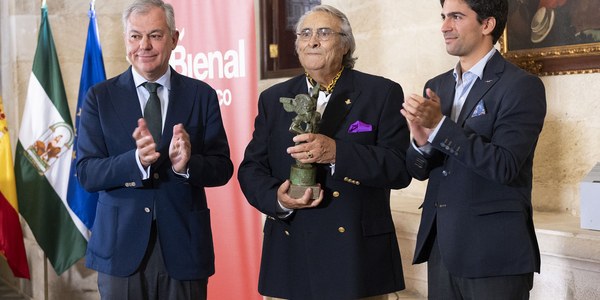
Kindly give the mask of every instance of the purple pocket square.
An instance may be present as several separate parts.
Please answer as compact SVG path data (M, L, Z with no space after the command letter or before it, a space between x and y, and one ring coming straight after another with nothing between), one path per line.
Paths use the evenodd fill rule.
M372 125L365 123L364 123L360 121L357 121L350 125L350 126L348 129L348 133L353 133L368 132L372 131Z

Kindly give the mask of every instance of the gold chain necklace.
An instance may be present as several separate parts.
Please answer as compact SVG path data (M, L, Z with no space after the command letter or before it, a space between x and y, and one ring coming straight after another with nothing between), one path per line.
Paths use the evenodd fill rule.
M334 88L344 69L344 66L342 66L341 70L338 72L331 82L327 87L320 87L320 90L324 91L328 94L331 94ZM306 72L305 73L305 74L310 83L313 87L317 85L316 81Z

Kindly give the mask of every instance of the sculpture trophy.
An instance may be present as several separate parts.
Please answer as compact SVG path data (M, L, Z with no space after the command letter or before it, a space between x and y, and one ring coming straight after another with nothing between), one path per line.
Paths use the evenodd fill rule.
M280 101L287 112L294 112L298 115L293 118L290 126L289 131L297 135L307 133L317 133L319 124L321 117L320 113L316 111L318 94L319 90L319 84L311 89L311 95L305 94L299 94L292 98L281 97ZM307 188L312 188L312 199L318 198L321 190L319 186L316 182L317 169L313 164L309 163L305 164L296 159L296 163L291 166L290 176L291 186L287 194L294 198L302 198Z

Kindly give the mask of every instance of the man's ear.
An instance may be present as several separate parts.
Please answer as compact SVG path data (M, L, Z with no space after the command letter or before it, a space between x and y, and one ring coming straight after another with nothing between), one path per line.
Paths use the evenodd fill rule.
M488 17L487 19L483 20L482 25L482 33L485 35L491 35L496 25L496 19L493 17Z
M173 43L172 50L174 50L175 49L178 43L180 36L180 32L177 30L176 29L172 37L172 45Z

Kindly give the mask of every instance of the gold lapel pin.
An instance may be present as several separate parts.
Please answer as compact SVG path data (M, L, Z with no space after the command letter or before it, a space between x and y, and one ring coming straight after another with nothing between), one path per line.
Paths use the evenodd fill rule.
M352 103L350 99L347 99L345 102L346 105L350 105Z

